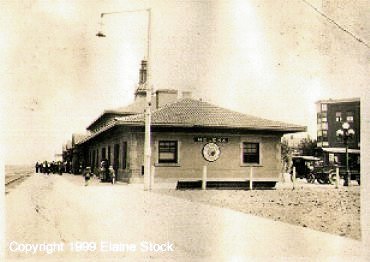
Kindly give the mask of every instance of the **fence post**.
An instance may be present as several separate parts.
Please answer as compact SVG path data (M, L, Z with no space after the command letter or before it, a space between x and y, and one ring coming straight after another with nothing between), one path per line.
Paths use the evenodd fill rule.
M203 170L202 183L202 190L206 190L207 176L207 166L203 166Z
M250 190L253 190L253 167L250 167L249 183Z
M292 183L293 181L293 189L295 189L296 177L296 167L293 166Z
M338 189L339 187L339 182L340 178L339 173L339 167L336 167L336 177L335 188Z

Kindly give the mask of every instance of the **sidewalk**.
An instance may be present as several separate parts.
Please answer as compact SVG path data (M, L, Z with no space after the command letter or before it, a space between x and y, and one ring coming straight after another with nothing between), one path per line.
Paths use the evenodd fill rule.
M43 256L42 259L67 259L78 261L89 259L96 261L105 260L109 261L127 259L133 261L145 259L188 261L198 260L215 261L286 261L309 260L326 261L330 260L341 261L367 261L361 257L361 242L350 239L249 215L234 211L185 200L152 192L143 191L143 184L117 184L117 185L93 183L89 186L83 187L83 177L65 175L45 177L35 176L31 177L18 188L19 192L13 192L9 198L20 199L16 196L31 185L41 187L49 186L46 191L48 199L42 198L42 209L40 214L47 210L57 212L53 215L46 214L50 221L50 226L55 225L56 231L66 243L73 241L105 241L114 243L135 244L139 248L134 252L103 252L72 254L58 254L50 256ZM173 251L154 252L141 252L140 247L141 242L161 244L167 243L173 247ZM34 232L28 232L30 242L39 241L35 232L39 232L37 228L33 228ZM28 223L33 219L29 217L24 221ZM17 222L17 228L22 221L20 218ZM15 211L21 213L25 211Z

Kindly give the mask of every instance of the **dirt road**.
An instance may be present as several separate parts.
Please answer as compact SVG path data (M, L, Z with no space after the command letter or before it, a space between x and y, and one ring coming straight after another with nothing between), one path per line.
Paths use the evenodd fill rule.
M342 187L335 189L333 185L314 185L301 182L294 191L287 187L283 188L279 187L275 190L208 190L204 191L200 190L188 190L160 189L156 191L160 193L220 207L233 209L241 212L267 218L317 230L359 240L361 239L360 208L360 187L356 185L349 187Z
M116 185L100 184L95 180L85 188L82 177L70 175L33 175L6 196L6 251L7 261L23 259L30 261L120 261L124 259L131 261L150 259L188 261L193 259L245 261L249 258L271 259L309 257L319 260L326 258L345 260L355 259L361 261L361 242L350 239L249 215L231 210L198 203L151 192L144 192L140 186L120 184Z

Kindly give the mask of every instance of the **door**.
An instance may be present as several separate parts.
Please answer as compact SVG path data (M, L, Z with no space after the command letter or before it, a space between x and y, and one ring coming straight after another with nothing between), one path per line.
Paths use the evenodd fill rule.
M113 168L115 171L116 175L118 175L119 161L119 144L115 144L114 147L113 163Z

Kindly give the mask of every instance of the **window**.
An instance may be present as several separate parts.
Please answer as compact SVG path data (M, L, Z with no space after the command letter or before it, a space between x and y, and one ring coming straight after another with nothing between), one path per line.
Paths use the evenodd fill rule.
M342 116L341 112L336 112L336 122L342 122Z
M347 119L346 117L347 121L348 122L353 122L354 118L353 117L353 112L347 112Z
M321 111L326 112L327 110L327 104L321 104Z
M326 123L322 123L322 127L321 125L322 128L320 129L324 130L328 130L328 124Z
M335 157L334 153L329 153L329 163L335 163Z
M259 148L259 143L255 143L243 142L243 163L255 163L259 164L260 163Z
M324 141L328 141L328 131L327 130L323 130L322 133L323 142Z
M158 163L177 163L178 161L178 142L176 141L159 141L158 152Z

